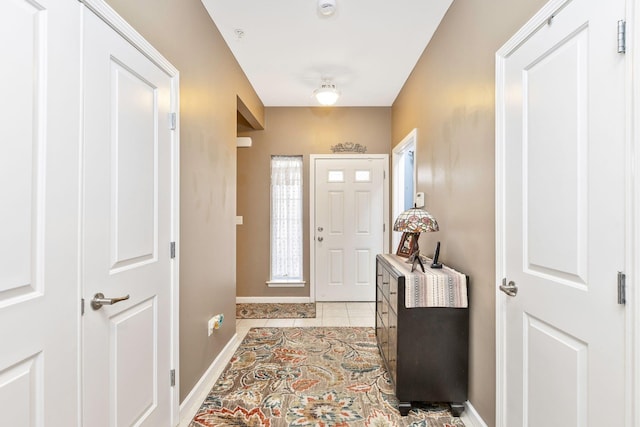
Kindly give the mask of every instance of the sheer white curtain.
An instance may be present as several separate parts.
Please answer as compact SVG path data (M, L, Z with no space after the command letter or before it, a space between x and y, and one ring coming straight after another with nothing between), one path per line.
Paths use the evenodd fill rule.
M273 156L271 162L271 281L303 281L302 266L303 262L302 205L302 175L303 161L302 156Z

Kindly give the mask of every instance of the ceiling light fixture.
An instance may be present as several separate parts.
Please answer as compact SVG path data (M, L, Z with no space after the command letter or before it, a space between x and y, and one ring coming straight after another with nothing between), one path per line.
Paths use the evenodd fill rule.
M332 84L330 81L324 80L321 84L320 88L316 89L313 93L319 103L325 106L329 106L335 104L339 97L340 93L336 88L335 84Z
M335 13L336 5L336 1L334 0L319 0L318 5L318 9L321 14L325 16L330 16L334 14Z

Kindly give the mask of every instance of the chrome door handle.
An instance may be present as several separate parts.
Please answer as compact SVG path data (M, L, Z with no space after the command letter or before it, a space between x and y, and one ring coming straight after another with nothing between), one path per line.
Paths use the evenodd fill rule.
M323 240L323 236L322 238L321 236L316 239L320 242L324 241Z
M103 293L96 293L91 301L91 305L94 310L98 310L104 305L112 305L122 301L130 299L130 294L123 297L109 298L105 298Z
M507 279L503 279L503 284L499 286L499 289L503 292L509 296L514 297L516 296L518 292L518 288L514 282L513 281L509 281L507 285L506 280Z

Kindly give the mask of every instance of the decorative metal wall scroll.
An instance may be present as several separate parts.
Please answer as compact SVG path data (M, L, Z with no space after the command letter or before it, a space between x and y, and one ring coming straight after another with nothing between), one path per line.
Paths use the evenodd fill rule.
M363 154L367 152L367 147L358 143L346 142L331 146L331 151L334 153L359 153Z

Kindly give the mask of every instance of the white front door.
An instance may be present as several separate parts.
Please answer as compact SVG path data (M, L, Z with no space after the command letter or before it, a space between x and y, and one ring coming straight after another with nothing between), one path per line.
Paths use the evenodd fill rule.
M171 106L171 78L155 64L93 13L84 11L84 144L82 248L83 260L83 296L86 302L82 331L83 410L84 426L171 426L171 270L170 245L172 188L171 184L172 144L169 115ZM91 302L99 293L108 298L129 297L112 305L93 306Z
M384 251L385 199L386 174L388 158L360 158L335 156L330 158L312 158L315 184L314 219L312 235L315 253L314 265L315 277L315 296L317 301L375 301L375 256Z
M80 93L80 4L75 0L5 0L0 3L0 55L3 65L0 71L0 92L4 100L0 105L0 127L2 134L0 167L0 426L73 426L77 424L78 345L77 338L80 310L78 294L78 237Z
M517 288L517 296L499 295L498 304L504 316L503 392L504 426L558 427L575 426L625 426L625 307L618 303L617 274L625 268L625 56L617 52L617 21L624 18L625 5L623 0L600 1L574 0L554 3L558 6L541 18L542 25L512 43L513 48L499 64L505 80L497 82L504 101L497 106L504 112L504 133L499 151L503 150L504 196L503 250L497 264L503 266L502 275Z

